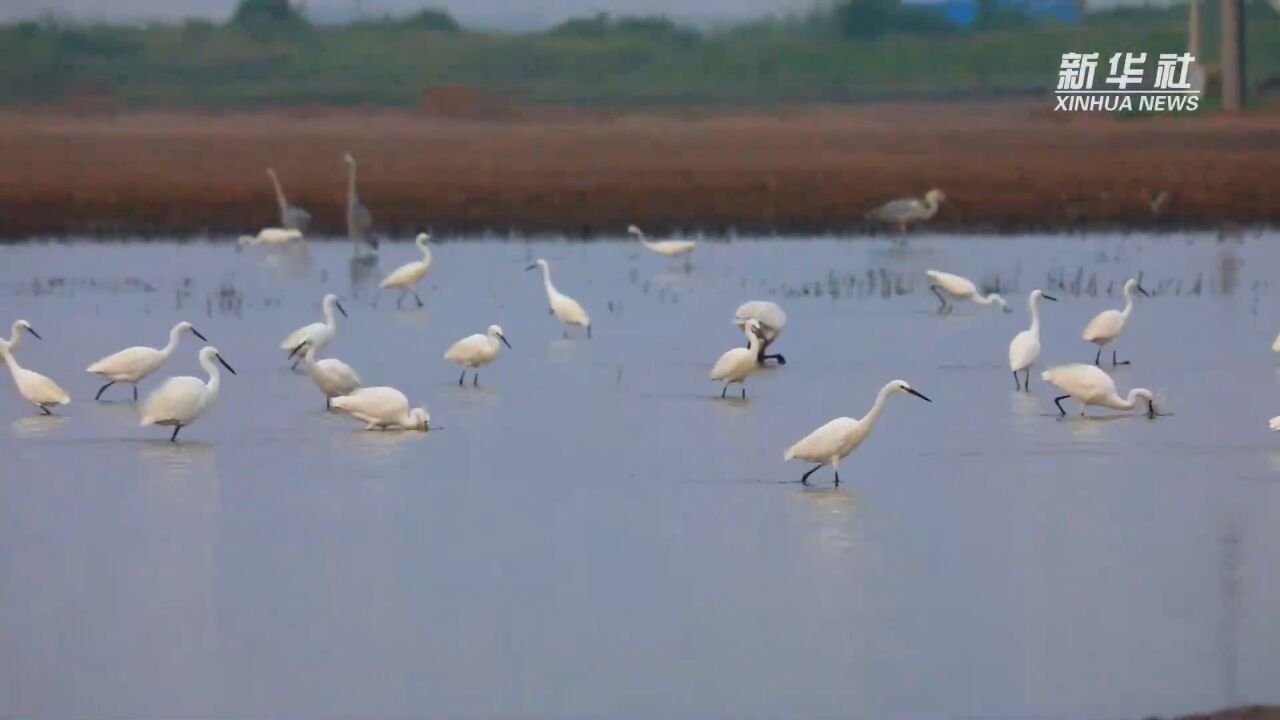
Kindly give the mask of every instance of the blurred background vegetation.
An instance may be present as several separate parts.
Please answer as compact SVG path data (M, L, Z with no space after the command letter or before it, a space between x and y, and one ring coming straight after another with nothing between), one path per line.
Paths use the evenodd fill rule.
M0 26L0 106L76 102L91 106L208 108L355 105L418 106L430 88L456 88L521 103L627 106L762 105L804 102L854 102L886 99L976 97L1045 93L1053 90L1061 54L1070 50L1172 52L1186 51L1186 6L1090 12L1081 23L1034 17L990 0L978 0L976 21L959 27L934 10L890 0L846 0L805 15L762 20L710 31L683 26L663 17L580 16L536 34L476 31L460 26L447 12L427 7L406 17L369 19L341 26L317 26L286 0L244 0L225 25L195 20L179 25L119 26L62 24L51 20ZM1266 1L1249 2L1249 77L1252 84L1280 75L1280 15ZM1204 62L1216 63L1218 6L1211 0L1204 3Z

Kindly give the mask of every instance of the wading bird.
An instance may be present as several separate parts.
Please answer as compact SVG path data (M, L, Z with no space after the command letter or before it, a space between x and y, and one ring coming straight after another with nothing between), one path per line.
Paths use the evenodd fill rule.
M22 338L22 331L26 331L38 339L42 337L35 331L27 320L23 319L19 319L12 324L11 329L11 335L9 339L0 338L0 347L4 347L12 353L18 349L21 344Z
M280 345L281 350L288 350L290 359L302 351L304 345L314 347L318 352L322 351L331 343L335 336L337 328L334 312L335 308L345 317L349 317L335 294L328 294L323 297L322 308L325 322L316 322L302 327L289 334ZM295 370L301 358L295 360L292 366Z
M300 230L283 228L264 228L255 236L240 236L238 243L250 245L280 245L299 240L304 236Z
M748 319L745 325L744 331L748 340L748 348L736 347L725 352L715 364L710 373L710 380L724 382L721 398L726 397L728 387L735 383L742 384L742 399L746 399L745 379L759 367L759 349L762 343L760 336L761 326L758 320Z
M1099 365L1103 347L1117 339L1126 326L1134 307L1134 290L1145 296L1149 296L1146 290L1142 288L1138 280L1131 278L1124 285L1123 292L1126 302L1123 311L1113 310L1102 311L1089 322L1082 335L1084 340L1095 343L1098 347L1094 365ZM1128 365L1130 361L1117 361L1115 348L1113 348L1113 365Z
M501 326L491 324L486 334L474 334L458 341L449 348L444 355L444 359L461 365L463 369L459 381L460 386L464 384L465 375L468 368L473 370L473 386L478 384L478 369L491 363L499 355L500 344L505 344L510 350L511 346L504 335Z
M1029 377L1031 368L1039 359L1041 347L1040 342L1040 322L1038 308L1038 300L1042 298L1051 301L1057 300L1038 289L1030 293L1028 303L1032 320L1030 328L1016 334L1009 346L1009 364L1014 376L1016 389L1024 389L1029 391ZM1025 380L1019 385L1018 371L1025 371Z
M353 251L357 256L360 254L362 245L368 245L375 253L378 246L378 240L372 232L373 222L371 213L366 206L359 202L356 189L357 162L351 154L347 153L343 158L347 166L348 176L346 218L349 237L353 246Z
M783 460L799 459L819 464L802 475L801 483L807 484L809 476L826 465L831 465L835 473L835 486L839 485L838 465L840 460L859 447L870 433L883 410L887 399L892 394L903 391L929 402L933 402L902 380L892 380L881 389L870 411L861 419L846 417L837 418L818 428L786 451Z
M926 274L930 281L930 289L940 301L939 312L950 311L953 307L943 293L959 300L970 300L978 304L984 305L997 304L1006 312L1011 312L1007 302L1002 296L996 293L991 293L985 296L979 293L975 284L970 280L961 276L936 270L926 270Z
M397 308L401 307L401 303L408 293L412 292L418 307L423 307L423 303L416 290L416 286L428 272L432 259L431 252L427 245L430 235L422 233L415 238L415 243L424 256L421 260L405 263L390 273L380 284L382 289L393 288L401 290L397 300Z
M381 429L385 430L394 427L406 430L415 430L428 431L430 419L428 412L422 407L410 409L407 397L397 389L389 387L372 387L358 390L349 395L334 398L332 402L334 407L351 415L357 419L366 423L366 430Z
M169 440L174 443L180 430L200 417L215 404L220 390L221 375L215 360L234 375L236 371L225 361L216 348L206 345L198 354L199 361L209 378L207 382L191 376L178 376L167 379L147 397L142 407L140 426L161 425L175 428Z
M773 302L756 300L744 303L736 310L733 323L741 329L745 327L748 320L754 319L758 321L760 326L759 335L762 341L758 351L758 363L763 364L765 360L774 359L781 365L786 364L786 359L780 354L766 354L767 350L780 335L787 321L787 315L780 306Z
M539 258L525 270L532 270L540 267L543 274L545 288L551 311L565 326L575 325L586 327L587 337L591 338L591 322L586 312L576 300L558 291L552 284L548 262L544 259Z
M331 407L331 399L337 397L350 394L359 388L361 384L360 378L351 366L335 358L315 359L316 349L308 344L303 355L309 377L325 396L327 409Z
M274 169L269 167L266 171L273 185L278 205L281 228L298 231L299 235L306 232L311 221L311 214L300 207L289 205L286 199L276 173Z
M696 242L687 240L672 240L650 241L637 225L631 225L626 229L629 234L639 239L646 249L657 254L668 257L677 257L690 254L696 248Z
M1117 392L1114 380L1104 371L1095 365L1083 364L1072 364L1050 368L1042 373L1042 379L1068 394L1055 397L1055 403L1063 416L1067 414L1061 405L1061 400L1070 398L1081 404L1081 413L1083 417L1088 406L1093 405L1119 410L1133 410L1137 404L1138 398L1147 400L1147 417L1155 418L1157 412L1152 392L1143 388L1132 389L1126 398L1122 398Z
M47 415L52 415L49 406L69 404L70 399L66 392L49 378L36 372L21 367L11 353L10 345L4 343L0 348L0 356L6 363L20 395Z
M923 199L915 198L904 198L891 201L867 213L866 219L898 227L899 232L905 232L910 224L931 219L937 212L941 202L947 199L942 190L935 189L928 190Z
M1272 431L1276 431L1280 432L1280 416L1272 418L1269 423L1270 428Z
M202 341L208 342L207 338L195 329L190 322L182 321L173 326L169 334L168 343L161 349L144 346L133 346L108 356L88 366L86 372L97 374L109 381L98 390L94 399L99 400L104 391L118 382L132 384L134 401L138 399L138 383L161 367L172 355L178 346L181 334L189 331Z

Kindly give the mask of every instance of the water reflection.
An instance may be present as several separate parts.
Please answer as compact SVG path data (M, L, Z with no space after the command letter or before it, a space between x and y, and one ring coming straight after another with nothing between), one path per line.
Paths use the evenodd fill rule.
M859 503L857 495L850 490L831 487L801 487L792 494L805 504L809 510L812 530L819 546L824 549L843 554L855 550L861 539L857 521Z
M166 439L157 438L138 441L138 456L144 466L150 468L154 477L165 479L179 479L188 480L200 477L215 477L217 473L214 446L208 443L195 441L171 442Z
M49 436L67 424L68 417L64 415L36 415L23 417L13 422L10 426L15 436L30 439Z

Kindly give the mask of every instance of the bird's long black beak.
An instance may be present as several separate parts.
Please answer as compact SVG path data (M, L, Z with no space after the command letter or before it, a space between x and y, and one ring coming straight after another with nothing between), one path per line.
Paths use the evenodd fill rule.
M208 342L207 338L201 333L196 329L193 326L190 331L198 338L202 341Z
M530 265L526 267L526 271L533 270L537 267L537 263Z
M1042 298L1048 300L1057 302L1055 301L1059 300L1055 297L1045 294L1042 293Z
M37 339L42 339L42 337L32 328L28 326L26 330Z
M337 309L341 312L343 316L349 318L349 316L343 307L340 302L335 301L335 305Z
M498 336L502 343L508 347L509 349L513 349L511 345L508 341L503 334L499 334Z
M908 387L904 388L905 392L920 398L928 402L932 403L932 400L926 396L912 388Z
M291 359L303 349L307 344L306 340L294 348L291 352L287 359Z
M216 354L217 359L221 365L234 375L238 373L231 367L220 354Z
M1146 290L1139 284L1136 288L1141 294L1145 296L1150 297L1150 293Z

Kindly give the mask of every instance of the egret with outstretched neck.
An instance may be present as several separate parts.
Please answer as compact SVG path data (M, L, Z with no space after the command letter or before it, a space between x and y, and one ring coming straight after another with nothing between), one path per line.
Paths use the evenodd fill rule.
M40 335L35 331L27 320L23 319L19 319L14 322L11 327L11 337L7 340L0 336L0 346L7 348L11 353L17 350L22 343L23 331L29 333L37 339L42 339Z
M905 233L909 224L930 220L937 212L941 203L946 197L942 190L936 188L928 191L923 198L904 198L891 201L867 213L866 219L896 226L900 233Z
M667 240L653 241L649 240L642 230L635 225L630 225L627 229L628 233L641 241L642 245L653 253L667 257L676 257L688 255L696 248L696 242L687 240Z
M372 232L373 222L371 212L358 199L356 188L357 163L352 154L348 152L344 156L344 160L347 166L348 176L346 215L348 234L352 244L354 254L359 256L363 245L370 247L372 252L376 252L379 242Z
M1011 311L1006 300L1000 295L996 293L983 295L972 281L964 277L950 273L933 270L926 270L926 274L931 283L930 289L940 301L939 312L946 312L954 309L944 294L958 300L968 300L981 305L999 305L1006 313Z
M913 395L929 402L933 402L902 380L893 380L885 385L879 392L871 409L860 419L845 417L834 419L815 430L786 451L784 460L799 459L819 464L803 474L800 483L807 484L809 476L826 465L831 465L835 473L835 486L839 485L839 461L847 456L861 445L870 433L879 418L890 395L901 392Z
M1036 289L1030 293L1028 300L1029 309L1032 320L1030 328L1016 334L1009 346L1009 362L1015 381L1015 389L1029 390L1029 377L1032 367L1039 359L1041 347L1040 342L1040 321L1037 301L1042 298L1051 301L1057 301L1054 297L1045 294L1042 290ZM1025 380L1019 384L1018 371L1025 371Z
M285 229L298 231L299 235L308 229L311 219L310 213L300 207L289 205L286 199L274 168L268 167L266 171L273 185L277 201L281 227Z
M1154 418L1157 414L1153 393L1145 388L1133 388L1125 398L1118 394L1114 380L1098 366L1087 364L1071 364L1046 369L1041 378L1067 394L1055 397L1054 403L1064 417L1067 413L1061 404L1061 400L1071 398L1080 404L1082 417L1090 405L1125 411L1135 409L1140 398L1146 400L1148 417Z
M550 276L549 263L544 259L539 258L532 264L528 266L526 270L541 268L544 280L544 284L550 307L550 311L566 326L575 325L585 327L587 332L587 337L591 338L591 323L588 315L579 303L572 298L558 291L553 284Z
M174 428L169 441L175 442L180 430L194 422L212 407L218 398L221 382L221 374L214 360L232 374L236 374L234 369L225 361L217 349L206 345L198 354L199 361L209 378L207 382L191 376L177 376L168 379L149 395L142 407L140 426L170 426Z
M99 400L104 391L119 381L132 384L134 401L138 399L138 383L161 367L172 355L178 346L180 337L184 332L190 332L203 341L208 342L207 338L194 328L190 322L184 321L178 323L171 329L167 344L161 349L144 346L133 346L108 356L88 366L86 372L97 374L109 381L98 390L94 400Z
M418 307L423 307L423 303L416 290L416 286L428 272L432 259L432 255L427 243L430 237L427 233L420 233L415 240L415 244L421 252L423 256L421 260L405 263L393 271L381 282L380 287L384 289L391 288L400 289L400 294L397 300L397 308L401 307L402 302L408 293L412 292Z
M49 378L39 373L23 368L14 357L9 344L0 344L0 356L8 367L11 375L20 395L46 415L52 415L49 406L69 404L70 399L66 392Z
M1094 365L1100 365L1101 352L1104 346L1115 341L1125 328L1134 308L1134 290L1149 298L1149 293L1141 287L1139 280L1131 278L1124 285L1123 292L1126 302L1123 312L1112 309L1101 312L1088 323L1082 335L1083 339L1098 345ZM1130 361L1117 361L1116 351L1113 347L1112 365L1129 365Z
M289 359L295 358L306 346L314 347L317 352L323 351L332 341L336 335L337 327L334 313L335 309L345 317L349 317L335 294L330 293L325 295L322 301L323 322L312 323L302 327L289 334L280 345L280 349L289 351ZM293 369L296 369L301 357L292 364Z

